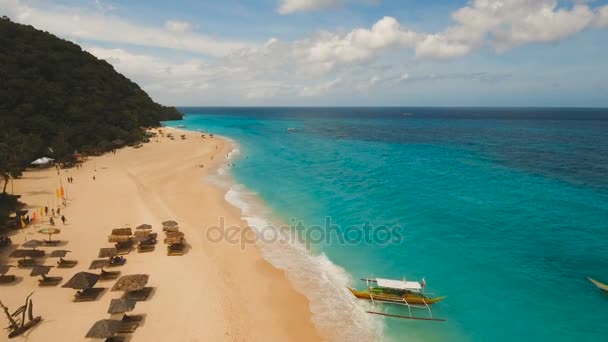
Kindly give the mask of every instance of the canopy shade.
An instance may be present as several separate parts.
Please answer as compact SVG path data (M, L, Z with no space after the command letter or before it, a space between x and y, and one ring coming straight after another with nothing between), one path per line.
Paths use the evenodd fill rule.
M99 338L99 339L112 337L118 333L123 323L119 320L104 319L96 322L89 330L85 337L88 338Z
M138 230L148 230L152 229L152 226L148 224L143 224L135 228Z
M62 258L66 256L70 251L68 250L55 250L51 252L50 257L57 257Z
M170 220L168 221L166 221L161 224L165 227L174 227L178 226L178 223L176 221Z
M97 283L101 275L87 272L79 272L74 275L69 281L65 283L62 287L66 288L81 289L86 289L91 288Z
M21 246L27 248L36 248L44 244L44 242L39 240L31 239L33 240L29 240L22 244Z
M116 256L118 253L116 248L112 247L113 248L101 248L99 251L99 253L98 257L101 258Z
M48 227L44 228L42 228L38 230L39 233L44 234L50 234L48 235L54 234L58 234L62 231L58 228Z
M42 157L42 158L37 159L34 161L30 163L33 165L45 165L50 163L55 160L54 159L46 157Z
M111 235L124 236L128 236L132 235L132 231L131 228L115 228L117 229L113 229Z
M136 301L132 299L112 299L111 301L107 312L110 314L115 314L128 312L132 311L135 307L137 301Z
M423 288L419 282L412 281L392 280L390 279L376 278L376 281L379 287L390 288L394 289L403 290L419 291Z
M143 289L147 283L150 275L144 274L138 274L134 275L128 275L120 277L112 288L111 291L135 291Z
M34 266L30 274L30 276L35 276L44 275L48 274L50 270L53 266L37 265L35 266Z
M45 254L45 252L41 250L29 250L17 249L12 252L9 256L9 257L14 258L27 258L25 257L36 258L43 257Z
M109 260L107 259L100 259L92 261L90 266L89 269L98 269L106 267L109 265Z

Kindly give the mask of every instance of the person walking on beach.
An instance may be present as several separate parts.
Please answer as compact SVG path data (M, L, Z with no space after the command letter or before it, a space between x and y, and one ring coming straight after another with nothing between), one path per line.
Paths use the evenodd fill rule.
M51 226L55 226L55 223L53 218L51 217L50 216L49 222Z
M44 209L45 215L49 216L48 215L48 206L45 206Z
M51 210L51 216L54 217L55 215L55 211L53 207Z
M93 175L93 179L95 182L96 178L95 175Z
M59 207L57 210L57 215L61 215L60 212L61 209Z
M61 218L63 225L65 225L66 219L64 215L62 215Z

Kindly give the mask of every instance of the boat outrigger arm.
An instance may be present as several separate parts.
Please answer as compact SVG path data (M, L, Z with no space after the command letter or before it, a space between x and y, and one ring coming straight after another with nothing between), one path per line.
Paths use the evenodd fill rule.
M370 300L374 305L376 302L394 304L408 307L409 316L405 316L395 315L372 311L367 311L367 313L397 318L420 320L443 321L446 320L433 318L432 312L430 306L444 299L445 297L428 298L422 293L426 283L424 279L420 282L416 281L396 280L381 278L366 278L361 280L366 282L367 287L367 291L358 291L353 289L349 289L357 298ZM425 309L429 311L429 318L412 316L412 308Z

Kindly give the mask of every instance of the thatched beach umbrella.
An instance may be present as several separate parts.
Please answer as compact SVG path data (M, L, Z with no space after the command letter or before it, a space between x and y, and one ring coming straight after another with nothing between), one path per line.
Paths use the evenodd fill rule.
M111 301L107 312L110 314L116 314L128 312L132 311L135 307L137 301L130 299L112 299Z
M58 234L62 231L60 229L52 227L47 227L45 228L41 228L41 229L37 231L42 234L48 234L49 236L49 240L47 241L51 242L52 240L51 238L53 234Z
M81 290L91 288L99 281L101 275L87 272L78 272L68 281L61 287L77 289Z
M89 269L93 270L94 269L103 269L103 268L108 266L109 264L109 260L107 259L99 259L91 262Z
M67 254L68 253L72 251L66 250L55 250L51 252L50 257L58 258L62 258L66 256Z
M162 222L163 227L168 227L170 228L178 226L178 223L176 221L170 220L168 221L166 221Z
M137 238L146 238L150 235L150 231L146 230L135 231L134 235L136 239L134 240L137 240Z
M44 275L48 274L50 270L53 266L37 265L35 266L34 266L30 274L30 276L37 276Z
M40 246L44 244L44 242L39 240L32 239L32 240L27 241L21 245L22 247L26 248L30 248L35 249Z
M33 250L15 249L9 256L9 257L14 258L28 258L26 257L35 258L39 258L44 256L45 254L46 253L42 250Z
M99 339L112 337L118 333L123 323L119 320L104 319L96 322L89 330L85 337L88 338L99 338Z
M116 256L118 253L116 248L112 247L113 248L100 248L98 256L100 258L108 258L114 256Z
M143 224L141 225L137 227L136 226L136 230L151 230L152 228L152 226L148 224Z
M142 290L148 282L149 275L145 274L138 274L134 275L128 275L120 277L110 291L128 291L126 292Z
M132 235L132 231L131 228L115 228L117 229L113 229L111 235L122 236L128 236Z

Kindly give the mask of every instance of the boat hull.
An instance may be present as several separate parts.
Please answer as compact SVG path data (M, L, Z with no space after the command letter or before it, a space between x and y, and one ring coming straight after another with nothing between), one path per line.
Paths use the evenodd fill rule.
M605 292L608 292L608 285L602 283L592 278L588 278L593 284L601 290Z
M392 303L403 304L406 302L411 305L431 305L436 303L446 298L445 296L441 297L428 298L416 295L410 294L412 295L407 294L402 296L398 295L388 294L373 294L373 300L376 301L387 302ZM368 291L360 291L350 288L349 289L350 291L356 298L370 300L372 299Z

